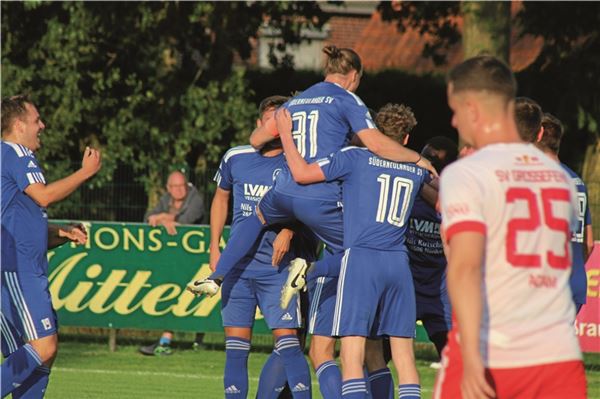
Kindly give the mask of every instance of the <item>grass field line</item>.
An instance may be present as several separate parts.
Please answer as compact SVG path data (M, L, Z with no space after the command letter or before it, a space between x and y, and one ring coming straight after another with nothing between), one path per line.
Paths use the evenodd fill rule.
M183 378L200 379L222 380L223 376L213 375L209 375L198 373L191 374L185 373L159 372L147 371L127 371L117 370L95 369L84 369L60 367L53 367L51 372L74 372L79 373L102 374L117 375L115 374L124 375L147 376ZM249 377L249 381L258 382L259 379L255 377ZM318 381L312 381L312 387L318 387ZM421 392L429 392L432 390L422 387Z

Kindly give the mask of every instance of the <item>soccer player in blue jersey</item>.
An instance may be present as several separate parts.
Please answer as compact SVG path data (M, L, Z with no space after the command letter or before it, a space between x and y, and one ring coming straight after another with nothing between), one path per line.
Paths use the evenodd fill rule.
M325 71L325 81L315 84L289 101L283 106L291 112L294 123L293 136L299 151L307 161L312 162L340 150L356 134L367 148L383 158L399 161L412 161L432 169L430 163L377 130L365 105L354 93L360 82L362 66L359 56L352 49L339 49L334 46L327 46L324 50L327 56ZM207 280L194 282L191 289L198 293L213 295L218 291L220 280L251 251L264 226L280 223L292 223L297 220L309 227L326 245L326 256L336 254L341 257L343 249L343 222L341 208L341 188L339 182L325 182L308 186L299 185L293 179L288 168L284 167L273 188L261 200L254 215L245 219L241 228L245 233L231 238L218 263L216 272ZM327 386L338 387L339 376L333 357L334 341L330 336L336 288L336 279L319 279L313 291L309 331L314 335L311 344L311 359L321 382L321 390L328 390ZM273 121L255 129L249 142L257 149L276 137L276 127ZM327 369L324 375L318 370L326 363ZM336 393L325 393L331 397Z
M12 392L13 398L28 397L43 397L49 378L50 370L57 351L57 323L56 314L52 306L48 285L47 267L48 227L46 207L65 198L79 186L98 172L101 166L100 152L86 147L81 167L77 172L48 185L34 153L40 146L40 135L45 127L35 106L26 96L15 96L1 100L1 131L2 135L1 202L1 321L3 363L1 367L1 396L5 397Z
M573 258L572 269L572 273L569 281L575 304L577 314L586 302L587 292L587 280L585 268L585 264L593 249L594 244L591 216L588 203L588 196L587 189L583 181L576 173L563 163L560 164L567 172L575 184L577 191L578 207L577 211L578 227L571 238ZM543 135L536 145L549 156L559 162L558 155L560 144L563 134L563 127L561 121L549 113L545 113L542 118Z
M421 196L417 196L410 216L406 239L413 281L415 286L417 319L422 321L429 338L434 344L439 356L447 340L447 334L451 326L451 310L446 285L446 259L440 234L441 217L434 207L425 201ZM446 166L457 159L458 151L456 143L446 137L436 136L428 141L420 154L431 161L439 174Z
M295 226L294 231L280 226L274 226L264 231L252 253L241 261L225 278L222 285L222 316L226 338L226 360L224 378L225 398L246 398L248 390L247 362L256 306L260 308L275 339L275 348L262 371L256 398L277 398L287 382L294 398L311 398L311 382L309 369L296 334L301 323L300 306L298 299L284 309L279 308L279 292L287 277L286 267L295 256L306 256L312 259L316 257L317 240L312 233L302 226ZM240 228L242 220L252 215L255 206L266 191L270 189L276 176L284 166L285 159L280 145L269 144L259 151L249 146L234 147L224 155L215 179L218 185L211 207L211 242L210 246L211 266L215 266L220 253L219 245L227 216L229 199L233 192L233 218L230 238L245 233ZM288 99L281 96L271 96L262 101L259 107L258 127L273 117L274 111Z
M344 227L344 242L345 252L339 277L332 335L342 337L341 356L343 377L342 398L366 398L367 386L363 369L366 337L373 335L390 337L393 360L398 372L399 384L399 396L403 398L420 398L419 380L414 361L412 346L415 317L415 295L405 243L405 230L414 200L428 176L427 171L412 164L398 163L380 158L366 148L347 147L317 162L308 164L294 146L291 134L291 114L286 110L279 110L278 125L288 164L294 179L302 185L322 181L343 181ZM393 132L399 143L406 139L406 132ZM358 286L362 295L355 295Z

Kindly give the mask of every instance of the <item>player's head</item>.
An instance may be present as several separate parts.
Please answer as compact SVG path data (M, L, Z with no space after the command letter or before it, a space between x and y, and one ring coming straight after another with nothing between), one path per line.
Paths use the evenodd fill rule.
M173 199L179 201L184 200L187 195L188 191L188 185L187 179L184 174L180 171L174 171L170 173L168 178L166 187L168 192Z
M400 104L396 104L388 103L379 110L375 118L375 122L380 131L404 146L408 142L409 134L416 125L417 121L410 107Z
M36 108L26 95L18 95L2 99L1 110L1 127L2 137L8 140L23 145L33 151L36 151L40 146L39 134L45 127Z
M326 55L326 60L324 69L325 77L338 74L346 77L348 83L346 89L353 92L358 88L363 71L361 59L355 51L349 48L339 48L334 45L328 45L323 48L323 51Z
M517 86L515 78L509 67L503 61L491 56L483 55L467 59L451 69L447 76L447 85L448 103L453 112L452 124L458 131L462 139L469 144L474 144L475 137L492 133L499 129L499 125L495 122L501 118L505 119L509 118L513 119L513 109Z
M455 161L458 155L458 147L456 142L444 136L435 136L427 141L420 154L425 158L429 160L439 174L448 164L449 164Z
M527 97L517 97L515 100L515 120L519 134L522 140L526 142L533 143L538 142L543 133L542 122L542 118L543 114L542 109L538 103Z
M258 128L269 120L273 118L276 110L288 100L288 97L278 95L274 95L265 98L260 102L258 110L259 118L256 122Z
M558 155L560 147L561 140L564 132L563 126L560 120L554 116L548 113L544 113L542 118L543 134L540 141L536 143L543 151L550 151L557 155Z

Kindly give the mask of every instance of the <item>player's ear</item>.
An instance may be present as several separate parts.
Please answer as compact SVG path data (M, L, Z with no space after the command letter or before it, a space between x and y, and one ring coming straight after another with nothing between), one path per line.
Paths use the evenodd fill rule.
M256 120L256 127L259 128L263 125L262 121L260 118Z
M545 127L541 126L536 138L536 143L538 143L542 140L544 133L544 128Z

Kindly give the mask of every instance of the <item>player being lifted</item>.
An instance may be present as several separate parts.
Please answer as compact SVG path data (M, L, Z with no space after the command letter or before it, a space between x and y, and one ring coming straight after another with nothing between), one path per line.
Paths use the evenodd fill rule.
M284 309L279 308L279 292L287 276L285 269L293 257L303 254L314 259L316 255L317 240L309 230L297 225L293 231L277 225L264 231L253 253L242 260L224 280L222 287L222 316L226 339L226 359L224 377L225 398L246 398L248 391L248 378L247 363L256 306L260 307L268 326L273 332L275 347L261 374L257 394L259 398L278 398L287 381L294 398L311 398L310 372L300 346L296 331L301 325L300 305L297 300ZM231 237L245 233L239 228L242 220L250 216L255 205L273 183L274 178L285 163L280 142L272 142L259 151L247 145L232 148L224 155L215 179L218 185L211 207L211 268L215 265L219 255L219 244L227 217L230 197L233 191L233 219L231 229ZM270 96L260 103L257 127L263 124L273 117L276 108L283 104L288 98L280 96ZM280 264L280 268L272 267Z
M466 60L452 69L448 76L448 103L453 112L452 123L463 140L478 151L447 167L442 174L440 195L444 236L448 246L448 287L455 320L443 357L434 392L434 398L586 398L586 386L580 350L573 328L574 308L568 283L571 268L570 227L575 220L575 190L569 178L559 165L532 145L523 143L517 130L514 117L516 82L510 68L501 61L491 56L480 56Z
M399 396L403 398L420 398L420 388L412 347L415 325L415 295L405 242L407 223L415 198L428 175L427 171L414 165L383 160L363 147L347 147L316 163L307 164L294 145L291 133L291 116L287 110L280 110L277 115L278 126L289 167L294 178L300 185L324 181L341 181L343 185L344 223L344 242L345 252L339 277L332 335L342 337L341 354L343 381L341 394L345 398L367 398L367 383L363 370L366 336L389 336L393 360L398 372L399 386ZM388 134L399 143L404 143L408 137L406 131L391 130ZM355 295L358 289L362 295Z
M413 151L405 148L377 130L363 102L353 93L359 85L362 73L362 65L359 56L352 50L328 46L323 49L327 56L325 71L325 81L315 84L286 103L284 107L289 110L294 121L294 139L301 154L309 162L325 157L345 146L355 133L366 146L380 157L398 161L413 161L433 169L430 164ZM343 250L343 221L341 207L341 190L339 182L323 183L306 186L299 185L293 179L288 168L284 167L271 190L267 192L256 208L255 214L245 219L239 227L245 233L231 238L218 263L216 271L208 279L191 283L188 288L196 293L214 295L218 290L223 277L252 250L261 232L266 226L280 223L287 224L300 221L310 228L326 245L326 256L336 255L341 258ZM330 337L337 281L333 279L321 279L313 292L310 332L314 335L311 344L311 358L317 371L327 362L327 371L318 373L321 389L325 397L335 397L340 378L333 358L334 340ZM253 133L249 142L256 148L260 148L277 136L275 122L259 127ZM333 391L327 392L330 385Z

